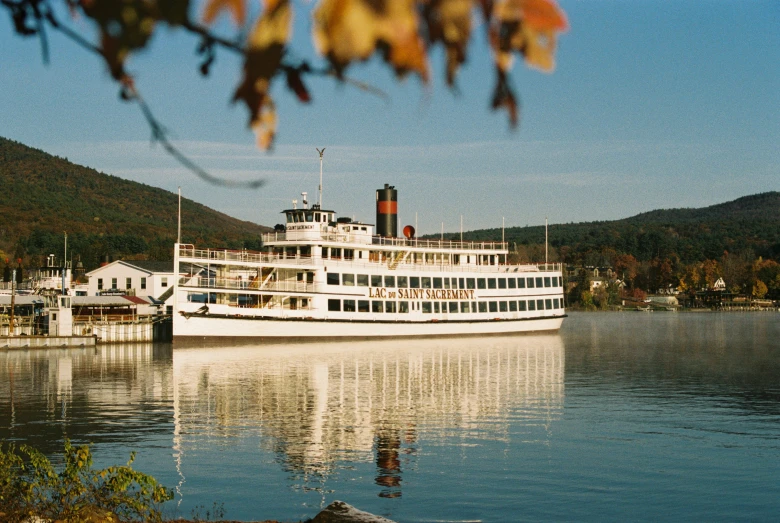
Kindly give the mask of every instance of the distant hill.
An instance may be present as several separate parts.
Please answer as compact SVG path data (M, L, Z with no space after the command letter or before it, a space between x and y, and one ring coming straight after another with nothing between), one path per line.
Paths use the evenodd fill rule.
M559 249L567 262L583 261L587 257L608 249L635 256L640 262L656 258L678 258L685 263L720 258L725 251L738 254L752 251L753 255L780 260L780 192L768 192L739 198L733 201L696 209L655 210L620 220L550 225L549 230L550 245ZM505 239L522 246L544 243L544 226L506 228ZM464 239L477 240L496 240L501 238L501 229L484 229L464 233ZM458 234L444 235L454 240Z
M102 256L145 256L155 259L170 259L177 230L177 195L168 191L102 173L8 139L0 137L0 247L8 258L26 257L31 262L42 255L54 252L59 257L63 251L63 230L68 232L69 253L80 257L88 269L96 267ZM184 241L215 246L258 248L260 234L271 229L250 222L238 220L193 201L182 198L182 236Z

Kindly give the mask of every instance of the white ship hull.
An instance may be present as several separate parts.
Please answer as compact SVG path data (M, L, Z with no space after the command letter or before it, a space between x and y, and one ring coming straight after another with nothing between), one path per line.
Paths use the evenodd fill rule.
M558 331L565 316L504 319L491 321L461 320L430 322L379 321L367 320L334 320L254 318L243 318L239 316L180 316L173 319L176 342L196 342L211 338L228 339L238 339L247 338L272 340L277 339L378 338L411 337L473 336Z

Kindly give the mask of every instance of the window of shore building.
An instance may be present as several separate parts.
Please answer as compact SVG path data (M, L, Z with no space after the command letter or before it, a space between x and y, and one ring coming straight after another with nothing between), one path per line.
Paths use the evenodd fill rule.
M116 290L117 288L117 278L112 278L112 285L111 289Z
M343 311L346 312L355 312L356 310L356 305L355 300L345 300L347 299L343 300Z
M394 301L389 301L385 302L385 312L388 313L396 313L397 311L396 302Z
M507 312L508 308L507 302L506 301L503 301L499 302L499 311L502 312Z
M497 285L496 278L489 278L487 281L488 285L488 289L496 289L497 287Z
M421 287L424 289L430 289L431 287L431 278L429 277L422 277L421 280Z
M98 290L102 290L103 288L103 280L102 278L98 278L97 281L97 288Z
M422 302L422 313L426 314L430 314L432 311L432 303L430 302Z
M382 313L383 311L383 302L381 301L372 301L372 312L375 313Z
M549 277L544 277L544 287L551 287L551 278Z
M544 310L544 300L542 299L538 299L536 300L537 306L537 310Z
M398 276L397 278L397 282L398 288L408 288L408 277L406 276Z
M487 311L487 302L478 302L478 309L480 313L486 313Z
M470 311L470 303L468 302L460 302L460 312L463 313L469 313Z
M449 313L457 313L458 311L458 303L456 302L449 302L448 309L449 307Z
M433 302L434 309L434 313L440 313L440 306L439 302Z
M126 278L126 289L128 290L132 288L132 278Z
M145 277L141 277L140 280L140 288L145 290L147 287L147 278Z
M517 287L518 289L522 289L526 288L526 282L525 278L518 278L517 281Z
M398 312L401 313L409 313L409 302L405 301L399 301L398 304Z
M534 288L534 278L530 277L528 278L527 279L527 288Z
M476 287L475 282L476 284L476 282L475 278L467 278L466 283L466 288L469 289L475 289Z
M518 310L521 312L523 312L527 310L526 307L526 301L524 300L519 300L518 303Z
M382 276L380 275L371 275L371 286L374 287L382 287Z
M344 273L346 274L342 274L342 285L347 286L354 286L354 274L348 274Z
M517 302L515 301L511 301L508 303L509 307L509 311L512 312L516 312L517 310Z
M368 275L362 274L358 274L357 277L357 286L362 286L366 287L369 286L369 279Z
M327 273L327 284L330 285L339 285L340 274L338 273Z
M166 277L161 277L161 287L165 288L168 287L168 278Z
M436 289L442 289L442 278L438 277L434 277L433 280L433 288Z
M545 299L545 307L547 310L551 310L553 308L552 305L552 299Z
M497 302L493 301L492 301L490 302L489 303L489 312L494 313L494 312L498 312L498 306Z
M506 289L507 287L507 283L506 278L499 278L498 281L498 288L501 289Z
M384 276L384 286L390 288L394 288L395 286L395 276Z
M328 299L328 311L341 311L341 300L337 299Z
M536 305L534 300L528 300L528 310L531 311L535 311L536 309Z

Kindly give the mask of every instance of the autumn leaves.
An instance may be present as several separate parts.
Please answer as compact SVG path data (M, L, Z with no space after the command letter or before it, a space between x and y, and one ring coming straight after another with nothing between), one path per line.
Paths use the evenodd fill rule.
M493 53L496 77L492 100L492 108L507 110L512 126L518 122L517 100L508 79L515 53L523 56L528 65L544 71L553 71L557 34L567 29L566 17L554 0L320 0L312 13L312 36L316 49L330 64L324 69L316 69L307 63L291 63L288 57L293 17L293 3L289 0L265 0L260 15L247 34L245 43L235 43L218 39L189 19L190 0L81 0L80 6L85 14L97 22L101 29L101 51L115 78L125 82L123 64L128 52L145 46L158 22L187 29L201 35L206 43L202 48L208 51L208 66L213 58L213 44L219 44L244 54L243 77L234 94L234 100L243 102L249 110L249 121L257 136L259 146L265 149L272 147L277 125L276 107L270 93L271 84L279 76L284 77L289 90L303 103L312 99L304 81L307 74L332 74L342 79L348 65L379 55L399 77L414 73L425 83L430 82L429 48L438 44L445 48L447 84L454 85L459 68L466 61L468 45L480 12ZM225 13L240 30L245 26L252 0L207 0L201 14L207 27Z

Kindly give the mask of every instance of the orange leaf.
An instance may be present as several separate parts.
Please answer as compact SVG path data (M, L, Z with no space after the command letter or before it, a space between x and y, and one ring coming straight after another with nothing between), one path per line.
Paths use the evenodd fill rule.
M568 29L568 24L564 13L558 6L555 0L519 0L522 13L523 20L535 30L544 31L564 31Z
M211 24L218 18L222 11L226 10L230 12L237 26L242 26L246 19L246 7L245 0L208 0L204 8L203 17L204 23Z

